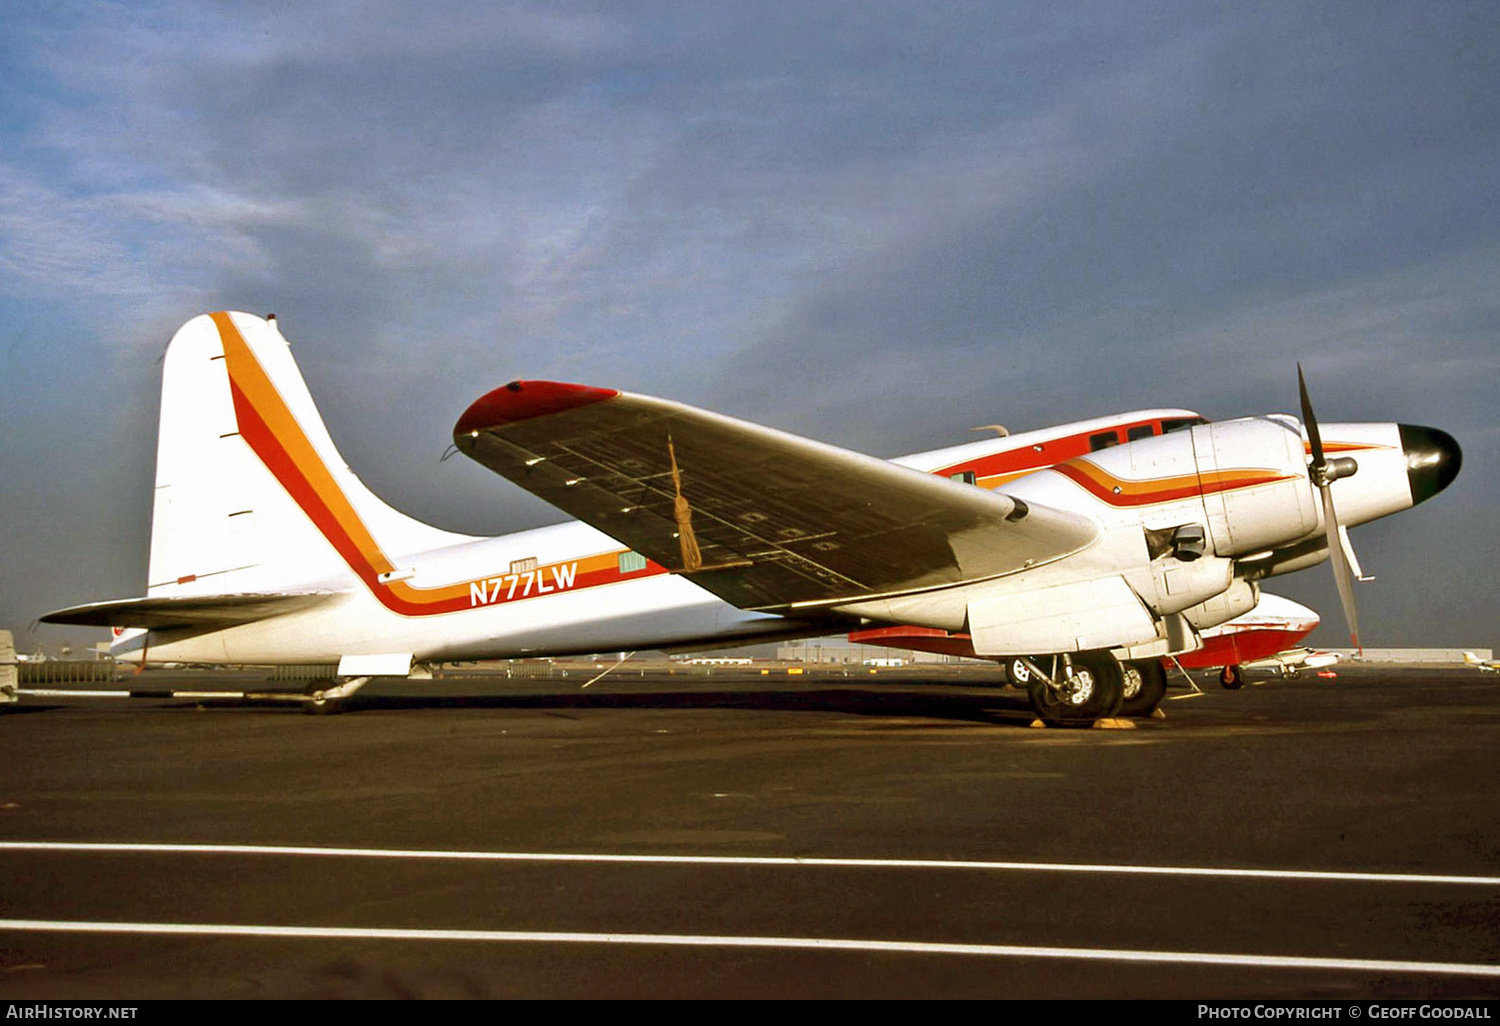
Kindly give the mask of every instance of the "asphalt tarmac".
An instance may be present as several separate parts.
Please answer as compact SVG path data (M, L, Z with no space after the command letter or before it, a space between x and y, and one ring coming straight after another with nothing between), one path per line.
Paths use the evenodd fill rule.
M584 688L585 675L526 680L471 676L362 691L342 716L306 716L294 706L183 698L29 697L0 715L0 999L440 997L513 998L1500 998L1500 676L1472 671L1340 666L1337 679L1253 680L1243 691L1172 692L1163 717L1122 729L1035 729L1022 694L931 671L688 676L625 669ZM264 686L241 675L144 676L121 686L223 690Z

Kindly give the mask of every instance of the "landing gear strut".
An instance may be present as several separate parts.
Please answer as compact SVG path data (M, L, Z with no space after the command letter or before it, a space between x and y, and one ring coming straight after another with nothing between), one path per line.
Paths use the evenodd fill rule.
M1119 660L1108 651L1092 651L1082 653L1037 657L1024 661L1030 677L1027 686L1029 698L1038 717L1048 723L1062 725L1086 725L1118 714L1124 699L1124 674Z

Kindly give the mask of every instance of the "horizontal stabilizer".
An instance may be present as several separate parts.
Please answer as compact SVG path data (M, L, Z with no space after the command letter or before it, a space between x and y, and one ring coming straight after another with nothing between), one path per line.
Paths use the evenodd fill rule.
M81 605L44 614L40 619L46 623L109 627L134 627L158 629L197 626L222 627L259 620L311 607L332 598L334 592L309 593L241 594L121 599Z

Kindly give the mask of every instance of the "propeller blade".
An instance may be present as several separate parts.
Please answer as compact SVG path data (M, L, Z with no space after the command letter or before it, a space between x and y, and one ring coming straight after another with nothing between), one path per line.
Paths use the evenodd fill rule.
M1304 425L1308 435L1312 458L1309 464L1309 479L1320 490L1324 512L1326 538L1339 596L1353 647L1362 653L1353 588L1354 573L1350 564L1357 565L1345 530L1338 520L1331 491L1331 485L1335 475L1341 472L1346 476L1357 468L1351 463L1349 467L1331 467L1325 457L1319 429L1307 389L1302 369L1298 362L1299 394Z
M1342 525L1338 523L1329 485L1324 485L1321 489L1327 529L1328 545L1336 583L1345 618L1350 632L1352 647L1362 654L1356 606L1353 590L1353 575L1351 569L1350 552L1345 549Z
M1326 466L1326 462L1317 421L1313 411L1300 362L1297 365L1300 399L1303 422L1308 434L1313 459L1312 467L1318 468L1320 478Z

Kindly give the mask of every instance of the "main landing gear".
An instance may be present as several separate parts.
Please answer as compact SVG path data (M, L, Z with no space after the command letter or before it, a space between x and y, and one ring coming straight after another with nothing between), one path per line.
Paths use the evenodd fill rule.
M1026 686L1032 706L1039 718L1048 724L1080 726L1115 716L1120 710L1125 698L1124 687L1125 675L1120 661L1107 650L1080 653L1018 658L1009 664L1013 681ZM1024 671L1024 679L1017 671Z
M1120 711L1121 715L1132 717L1151 717L1165 696L1167 685L1166 673L1159 660L1126 661L1122 664L1124 677L1124 698Z

